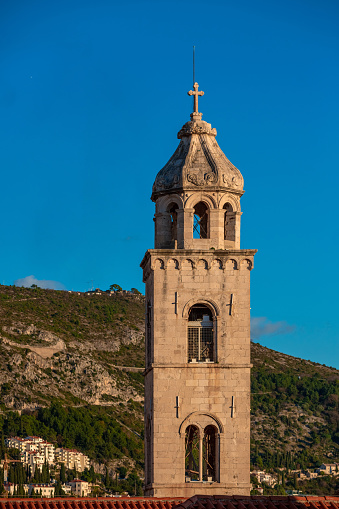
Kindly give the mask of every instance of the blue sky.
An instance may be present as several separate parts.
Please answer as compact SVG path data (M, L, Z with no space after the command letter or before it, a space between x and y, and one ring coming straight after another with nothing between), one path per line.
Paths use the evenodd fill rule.
M242 199L242 248L258 248L252 277L253 338L271 348L339 368L338 267L338 173L339 5L336 0L232 1L180 1L48 0L13 0L0 3L0 134L1 202L2 208L0 266L0 283L9 285L33 275L38 284L83 291L92 285L106 290L112 283L143 289L139 264L146 250L153 247L153 206L150 197L153 179L177 147L176 133L189 118L192 102L186 93L192 86L192 45L196 45L196 78L205 94L199 103L204 119L217 128L219 146L244 175L246 192Z

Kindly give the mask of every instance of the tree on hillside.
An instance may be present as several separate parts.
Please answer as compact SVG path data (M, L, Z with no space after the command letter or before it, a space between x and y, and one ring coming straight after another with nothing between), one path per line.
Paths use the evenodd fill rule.
M117 470L118 470L120 479L125 479L127 472L127 468L123 466L119 466Z
M96 476L93 465L91 465L89 472L90 478L90 480L93 484L96 480Z
M112 284L109 289L112 291L113 291L117 292L122 291L122 287L120 285L116 284Z
M65 464L63 463L61 463L60 472L60 482L63 484L65 484L66 480L66 475Z
M65 495L65 493L61 486L61 482L59 481L57 481L55 488L55 496L58 497L56 496L61 496Z
M138 289L134 288L131 288L131 292L136 295L141 295L141 293Z

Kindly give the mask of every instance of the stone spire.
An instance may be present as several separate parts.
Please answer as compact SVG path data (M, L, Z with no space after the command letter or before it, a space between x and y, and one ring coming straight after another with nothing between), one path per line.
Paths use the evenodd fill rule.
M184 124L176 136L181 140L177 149L165 166L161 169L156 178L153 187L152 198L155 202L160 195L190 191L231 191L239 196L243 195L243 178L240 172L227 158L220 148L215 138L217 134L216 128L211 128L211 124L201 120L203 114L198 112L198 97L204 95L204 92L198 90L198 83L194 83L194 89L187 93L194 96L194 110L191 115L191 120Z

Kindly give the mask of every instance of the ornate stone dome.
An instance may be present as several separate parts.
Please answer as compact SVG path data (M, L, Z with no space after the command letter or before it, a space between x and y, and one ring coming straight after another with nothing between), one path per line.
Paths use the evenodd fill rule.
M240 172L227 158L220 148L215 138L217 133L215 128L211 128L211 124L201 120L202 114L197 112L197 100L195 110L191 115L191 120L184 125L178 133L179 145L172 157L157 175L153 187L151 200L155 201L160 195L189 191L207 190L228 191L242 195L244 182ZM193 89L197 92L197 82Z

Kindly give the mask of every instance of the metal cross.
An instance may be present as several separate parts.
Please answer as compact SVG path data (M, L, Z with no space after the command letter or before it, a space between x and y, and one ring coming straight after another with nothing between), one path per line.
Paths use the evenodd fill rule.
M198 96L203 96L204 94L204 92L202 91L198 91L198 88L199 86L197 82L195 82L193 86L194 90L195 91L190 90L188 93L189 96L193 95L194 97L194 113L198 113Z

